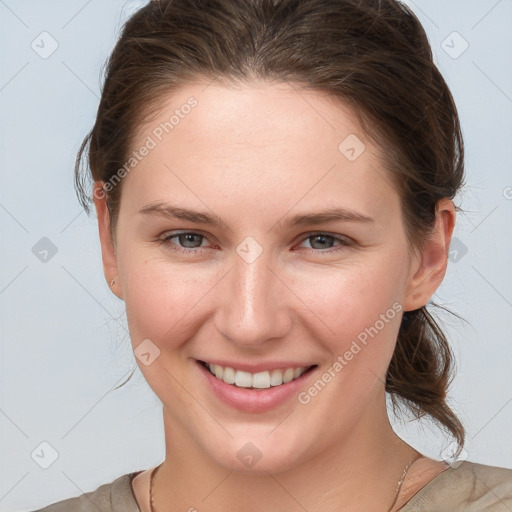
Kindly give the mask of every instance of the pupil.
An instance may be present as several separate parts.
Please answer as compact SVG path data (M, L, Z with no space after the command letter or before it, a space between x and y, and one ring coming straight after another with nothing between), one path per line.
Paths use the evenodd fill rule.
M321 246L323 243L323 247L319 247L321 248L325 248L325 243L327 238L331 238L326 236L320 235L316 235L312 238L315 240L321 240Z
M192 248L196 247L193 244L194 237L198 237L200 235L192 234L182 234L184 235L180 235L180 243L186 247L188 248ZM193 245L188 245L190 243Z

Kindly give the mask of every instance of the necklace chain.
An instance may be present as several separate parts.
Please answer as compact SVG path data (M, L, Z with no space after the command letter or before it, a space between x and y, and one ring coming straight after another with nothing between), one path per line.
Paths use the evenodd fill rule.
M411 466L417 459L414 459L406 465L404 469L401 477L397 484L395 492L394 500L388 512L391 512L393 508L397 502L401 488L406 476L408 471ZM162 464L161 464L155 468L151 471L150 478L150 483L149 487L150 493L150 511L155 512L153 502L153 479L156 473Z
M401 488L406 476L408 471L411 466L417 459L417 458L411 461L407 464L397 485L393 502L388 512L391 512L392 510L395 506L398 500L399 495Z

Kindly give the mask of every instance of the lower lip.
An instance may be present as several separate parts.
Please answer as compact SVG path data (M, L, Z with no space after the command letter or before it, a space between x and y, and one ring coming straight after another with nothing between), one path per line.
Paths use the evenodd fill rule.
M315 371L316 367L311 368L298 378L285 384L278 386L263 389L245 388L229 384L211 374L209 370L200 362L196 361L199 368L205 379L208 386L217 397L225 403L235 408L245 412L259 413L268 411L277 407L298 394L300 390Z

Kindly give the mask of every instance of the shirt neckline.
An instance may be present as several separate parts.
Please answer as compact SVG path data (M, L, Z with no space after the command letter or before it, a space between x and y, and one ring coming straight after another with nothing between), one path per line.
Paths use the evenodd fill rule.
M445 477L447 473L451 472L454 468L451 466L449 466L440 472L433 478L429 481L422 487L415 492L396 512L408 512L411 506L415 505L418 501L422 499L426 493L430 490L429 488L435 485Z
M436 484L444 478L448 472L449 473L453 470L453 466L449 466L439 473L411 496L408 501L403 504L401 508L395 512L408 512L409 508L415 504L418 500L422 499L425 493L428 492L430 487ZM127 479L130 493L129 495L137 512L142 512L137 501L132 484L133 479L139 474L146 470L141 470L127 474ZM113 512L118 512L114 510Z

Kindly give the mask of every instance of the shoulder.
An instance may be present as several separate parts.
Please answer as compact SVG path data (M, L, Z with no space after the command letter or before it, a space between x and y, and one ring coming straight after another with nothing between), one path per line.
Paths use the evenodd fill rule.
M434 512L510 512L512 508L512 469L490 466L466 461L455 467L450 467L435 477L427 485L411 498L407 504L401 508L400 512L421 512L425 511Z
M140 512L132 491L131 484L131 480L137 473L128 473L119 477L112 482L101 485L96 490L85 493L79 496L63 500L49 505L34 512Z

